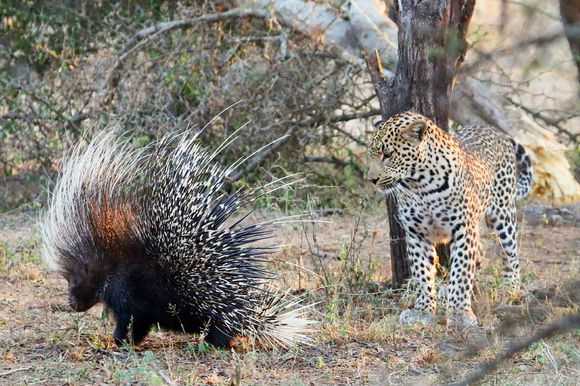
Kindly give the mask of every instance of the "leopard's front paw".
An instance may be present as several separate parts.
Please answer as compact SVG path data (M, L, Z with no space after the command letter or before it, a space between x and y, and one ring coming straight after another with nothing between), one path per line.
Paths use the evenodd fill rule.
M522 287L522 283L520 274L518 270L505 270L502 272L503 280L502 287L506 289L511 292L520 290Z
M520 280L516 279L517 280L512 280L506 281L502 287L503 291L508 295L510 299L515 300L521 300L525 298L526 292Z
M470 327L477 327L478 323L477 318L471 309L467 310L450 312L448 316L448 325L454 327L459 327L463 328Z
M401 312L399 319L400 324L409 324L420 323L425 325L429 325L433 324L433 317L432 313L415 309L408 309Z
M443 283L439 285L437 293L437 303L439 304L440 308L446 309L447 307L448 290L447 285Z

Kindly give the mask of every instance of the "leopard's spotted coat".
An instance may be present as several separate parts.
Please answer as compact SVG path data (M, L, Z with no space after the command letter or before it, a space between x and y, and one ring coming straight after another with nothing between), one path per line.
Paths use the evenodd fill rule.
M370 154L377 162L375 176L370 176L382 192L396 196L399 207L398 218L406 231L408 255L412 274L416 287L415 308L402 312L400 322L409 323L418 321L430 323L436 308L435 272L437 258L434 245L439 242L449 241L451 250L451 265L448 281L447 301L449 322L465 326L477 325L477 320L471 308L471 295L476 262L482 252L479 233L479 223L484 215L488 224L495 229L503 248L505 265L504 275L513 289L519 288L519 266L517 256L516 200L527 195L530 189L532 173L530 160L523 147L490 126L466 126L455 135L448 134L422 115L411 112L405 112L392 117L378 126L370 147Z

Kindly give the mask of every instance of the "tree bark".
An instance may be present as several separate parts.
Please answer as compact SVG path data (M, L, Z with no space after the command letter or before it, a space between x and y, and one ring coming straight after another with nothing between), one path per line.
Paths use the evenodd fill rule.
M564 31L572 52L574 61L577 67L578 73L578 80L580 83L580 0L559 0L560 12L564 26Z
M411 0L395 2L394 17L399 29L398 36L398 61L394 76L388 80L383 75L381 62L377 52L367 58L367 65L380 103L383 120L395 114L409 110L418 112L433 120L442 129L447 130L450 110L450 98L458 68L463 61L467 47L465 37L475 4L475 0L437 0L427 1ZM409 275L405 238L404 232L397 217L398 213L396 199L387 199L391 237L391 256L393 276L392 281L394 286L400 286ZM437 249L440 265L447 265L449 258L448 245Z

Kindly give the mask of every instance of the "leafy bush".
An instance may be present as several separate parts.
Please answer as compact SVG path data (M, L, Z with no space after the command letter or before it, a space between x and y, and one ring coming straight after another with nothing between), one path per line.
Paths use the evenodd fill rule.
M55 1L34 1L22 2L11 0L0 5L0 12L7 38L2 48L8 60L0 64L4 69L0 75L0 175L12 178L34 175L50 175L58 169L58 161L70 146L84 136L108 126L119 126L142 142L150 140L166 132L198 129L207 122L213 121L200 138L211 147L215 147L240 127L239 138L222 156L222 162L231 163L273 141L281 140L258 156L262 162L249 162L250 166L232 179L257 180L265 173L257 167L267 164L270 172L278 175L305 170L314 172L312 181L319 184L337 184L343 187L360 186L362 149L344 129L344 123L356 118L360 111L369 111L369 99L361 96L358 79L361 71L326 51L310 38L291 33L260 17L233 18L213 23L194 23L190 26L161 34L130 51L138 41L135 34L144 28L168 19L173 12L175 19L186 19L216 12L212 5L190 5L179 1L176 8L170 9L171 2L71 2L65 5ZM118 82L111 83L111 74L119 57L128 52L127 59L119 72ZM363 145L366 133L362 132L357 141ZM229 106L233 107L216 118L216 114Z

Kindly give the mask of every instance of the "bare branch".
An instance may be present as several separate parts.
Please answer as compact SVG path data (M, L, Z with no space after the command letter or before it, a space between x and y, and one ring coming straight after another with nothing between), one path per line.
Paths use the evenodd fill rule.
M292 126L285 134L281 139L264 149L256 155L252 159L244 168L240 170L235 174L228 177L229 182L234 182L238 180L247 174L260 164L271 154L277 149L288 141L292 136L296 130L298 126Z
M321 123L326 121L331 122L344 122L353 120L357 119L368 118L374 116L380 115L380 110L376 109L372 109L367 111L338 115L330 117L325 119L321 118L315 121L317 123Z
M201 23L212 23L229 19L254 17L267 18L271 15L266 10L255 8L235 8L228 11L219 13L207 14L191 19L175 20L159 23L139 31L134 35L121 51L120 55L109 72L106 83L107 90L103 99L103 104L109 104L114 97L116 88L121 78L121 73L125 64L130 57L148 43L158 38L163 34L176 29L189 28Z
M371 80L373 84L381 106L381 112L389 111L389 108L384 104L388 101L392 100L390 93L389 83L386 78L383 72L382 62L377 49L371 54L367 55L366 60L367 68L371 77Z
M36 115L27 114L11 113L7 113L9 114L0 115L0 120L6 121L7 120L33 121L50 120L55 120L59 121L62 119L57 118L53 118L43 117ZM91 117L93 115L86 113L82 114L78 114L74 116L69 119L66 119L66 122L74 123L75 127L83 121Z
M347 131L343 129L336 125L333 125L332 128L336 131L348 138L359 145L364 147L368 147L368 143L356 137ZM375 114L373 115L377 115L379 114Z
M351 165L357 173L362 177L364 177L364 170L356 163L351 161L340 159L336 157L326 156L306 156L303 158L303 162L310 163L330 163L340 167L345 167Z
M10 82L10 87L25 94L34 101L44 106L46 109L54 114L56 118L52 119L47 117L42 117L31 115L11 113L0 116L0 120L13 120L15 119L29 121L38 120L42 121L49 120L56 120L65 123L73 130L77 133L80 133L81 129L79 125L82 121L88 118L88 114L78 114L70 118L64 115L63 109L57 109L54 104L38 96L34 91L13 82Z
M250 162L242 169L228 178L232 182L237 181L260 164L271 154L282 145L286 143L295 133L299 128L304 127L318 126L320 124L336 122L344 122L357 119L366 118L378 115L380 111L373 109L363 112L347 114L343 114L329 117L325 116L318 116L296 121L287 122L290 128L279 141L266 148L254 156ZM335 127L334 129L349 137L351 139L364 146L366 143L342 130ZM264 131L268 131L270 127L264 129Z
M32 366L28 366L28 367L17 368L5 371L1 373L0 372L0 377L2 377L10 375L19 372L31 370Z
M548 338L580 326L580 312L576 312L576 313L563 318L556 321L539 330L530 337L512 345L503 353L497 356L492 360L482 365L479 370L470 376L452 385L461 386L465 386L473 384L482 379L487 375L494 371L501 363L507 360L519 352L529 347L534 343L540 340Z
M505 98L511 103L515 106L523 110L529 114L535 119L538 119L544 122L544 123L557 129L558 132L567 136L573 143L577 142L579 134L570 132L560 125L558 120L553 119L546 116L540 112L534 110L518 102L507 96Z

